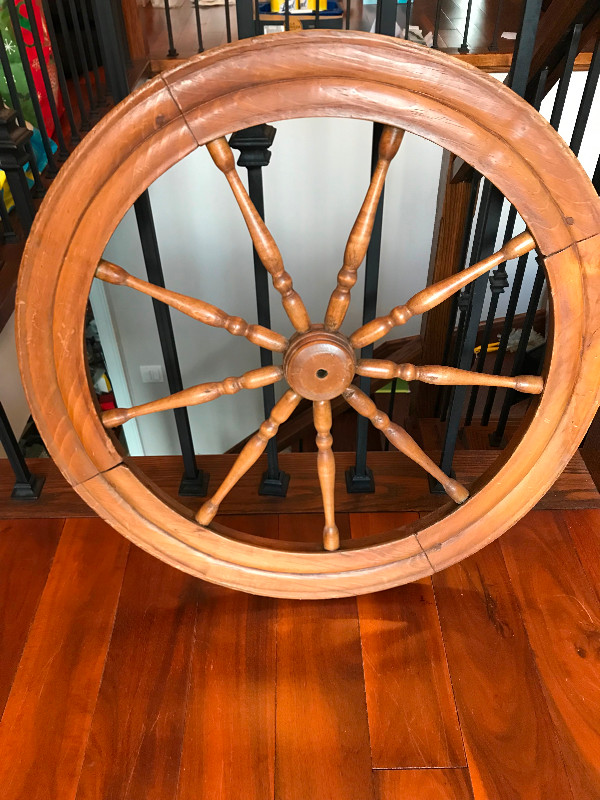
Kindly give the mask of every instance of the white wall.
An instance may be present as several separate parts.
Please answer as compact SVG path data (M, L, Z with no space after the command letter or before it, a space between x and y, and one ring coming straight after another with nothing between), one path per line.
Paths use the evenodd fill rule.
M14 314L0 333L0 372L2 376L0 383L0 400L5 410L16 436L19 437L24 428L30 413L26 401L19 374L15 344ZM0 458L6 454L0 445Z
M266 217L288 269L315 322L321 320L342 259L346 238L362 201L369 177L371 125L357 120L313 119L278 122L271 164L264 172ZM253 322L256 318L250 239L229 188L203 148L189 156L150 187L168 288L204 299ZM428 265L441 157L439 147L408 134L389 172L386 193L378 313L383 313L423 287ZM107 286L108 307L117 332L124 382L114 387L119 402L121 387L136 405L168 394L167 384L142 384L138 366L162 363L150 300L130 290ZM185 386L239 374L259 365L257 349L244 340L207 327L173 311L173 320ZM221 453L258 426L263 416L260 390L226 398L189 410L197 452ZM134 219L130 212L116 230L105 256L143 278L142 258ZM169 412L138 419L138 425L146 454L178 453L173 416ZM599 151L600 107L597 97L580 158L591 175ZM584 73L574 73L560 132L569 140L586 77ZM349 333L360 324L364 271L360 271L344 330ZM285 333L292 331L277 294L271 291L273 328ZM535 268L532 255L518 311L524 311ZM403 332L408 335L419 331L420 319L411 320ZM498 316L504 315L509 295L506 291L500 298ZM544 102L542 112L549 117L555 91ZM140 452L135 438L129 443L134 453ZM501 223L498 240L500 246L504 231ZM507 266L511 278L515 263Z
M264 173L266 218L289 271L314 320L321 321L342 260L345 243L369 182L371 124L353 120L314 119L279 122L271 163ZM150 188L168 288L201 298L254 322L256 315L250 238L227 183L204 149L194 152ZM379 309L382 313L421 288L429 255L442 150L437 146L409 134L391 167L386 190ZM142 384L138 365L162 363L150 300L130 290L107 285L106 290L112 319L118 330L126 379L134 405L168 394L167 384ZM222 330L210 329L174 311L173 320L185 386L238 374L259 365L257 347ZM256 428L263 416L260 391L242 393L189 410L197 452L222 452ZM107 249L105 256L143 277L141 254L134 219L130 212L118 228ZM178 452L172 413L164 413L137 420L147 455ZM344 328L349 333L361 324L363 275L361 271ZM277 293L271 291L272 327L288 335L292 330ZM406 334L419 332L419 319L406 326Z

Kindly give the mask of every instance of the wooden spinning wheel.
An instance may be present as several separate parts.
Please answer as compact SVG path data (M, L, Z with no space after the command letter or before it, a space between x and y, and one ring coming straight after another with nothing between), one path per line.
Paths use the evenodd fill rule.
M260 594L312 598L364 593L414 580L458 561L503 533L541 497L568 462L598 407L600 348L600 210L597 195L572 153L547 123L530 107L499 82L438 52L385 37L347 32L313 31L263 37L213 50L155 78L114 109L83 142L60 173L38 215L24 255L17 300L18 345L23 378L34 417L56 463L87 503L125 536L174 566L211 581ZM372 229L375 211L389 165L406 129L457 153L493 182L517 208L528 228L493 256L422 291L346 338L340 331ZM269 232L252 205L237 172L225 134L269 121L310 116L354 117L384 124L377 165L350 237L323 324L313 324ZM296 331L289 341L278 333L231 316L205 302L158 288L101 259L102 253L119 220L143 190L171 166L203 144L231 186L257 250ZM93 277L147 294L196 319L284 355L282 365L252 370L240 377L199 385L153 403L99 414L90 393L82 344L85 307ZM496 265L536 248L543 262L553 303L552 351L542 378L490 376L437 366L417 366L356 358L355 351L441 302ZM195 516L147 482L122 455L109 429L141 414L203 402L284 379L290 385L221 484ZM391 422L352 382L355 375L453 384L506 385L538 396L529 411L522 436L469 491L443 473L401 427ZM340 542L335 522L330 400L339 395L375 425L398 448L441 482L450 498L443 508L413 525L368 539ZM303 396L313 401L318 450L317 467L325 514L323 544L276 542L231 531L213 520L225 495L258 457Z

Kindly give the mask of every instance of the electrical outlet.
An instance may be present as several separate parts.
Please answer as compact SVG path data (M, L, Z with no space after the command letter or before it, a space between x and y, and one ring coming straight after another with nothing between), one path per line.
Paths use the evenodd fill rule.
M140 365L140 371L143 384L144 383L159 383L164 382L164 376L163 367L160 365Z

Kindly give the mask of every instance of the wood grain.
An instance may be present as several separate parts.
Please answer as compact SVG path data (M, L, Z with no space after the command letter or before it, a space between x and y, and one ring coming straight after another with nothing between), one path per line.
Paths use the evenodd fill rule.
M475 798L479 800L546 800L551 797L569 800L572 796L539 678L499 546L493 543L478 554L434 576L433 583Z
M0 523L0 719L4 709L14 677L52 562L63 525L63 520L41 520L36 524L16 521Z
M336 287L331 295L325 315L325 330L337 331L343 323L350 301L351 291L356 282L358 270L366 255L371 237L376 214L390 164L397 153L403 139L404 131L390 126L383 126L378 145L378 157L365 198L351 232L345 249L343 265L338 274Z
M274 797L275 739L275 637L276 617L274 601L199 582L199 601L191 668L191 681L187 705L184 743L177 800L197 800L201 798L243 798L247 800L268 800ZM236 526L248 533L276 538L278 531L277 516L231 518Z
M267 366L249 371L239 377L229 377L221 381L204 383L189 388L160 399L129 408L119 408L111 409L102 413L102 421L106 428L118 427L129 420L140 416L165 410L203 404L216 399L224 395L232 395L244 389L253 389L272 384L280 380L284 374L280 366Z
M0 752L11 756L0 758L0 783L4 800L47 800L52 797L74 799L113 625L129 544L101 521L74 520L66 522L5 709L0 732Z
M223 172L237 201L262 264L272 277L274 288L281 294L283 307L297 332L306 332L310 326L310 318L302 300L293 287L293 282L290 276L285 270L280 252L266 225L252 202L235 166L235 159L227 141L223 136L206 144L207 149L217 167Z
M352 597L330 601L279 601L277 615L277 750L275 796L278 800L305 800L309 798L329 798L337 800L373 800L373 792L368 727L356 602ZM280 520L280 538L309 542L314 535L314 527L306 516L282 516ZM343 538L349 535L349 522L346 516L338 515L338 525Z
M573 547L563 520L548 513L534 512L518 523L501 544L513 587L522 614L557 734L565 765L575 798L600 798L600 601L588 582Z
M343 473L356 460L353 453L335 453L337 467L335 489L336 508L341 512L424 511L436 509L445 502L444 495L430 495L426 474L408 458L395 451L385 452L369 452L369 464L376 476L375 494L347 494ZM240 480L221 506L221 514L304 513L322 513L322 500L315 474L315 457L313 453L283 453L279 456L281 467L292 476L286 498L266 497L257 494L261 477L266 468L266 461L263 456ZM33 472L47 477L41 499L34 504L14 503L0 503L0 519L91 517L96 514L67 483L50 459L30 459L30 466ZM537 505L537 509L600 509L600 495L578 451L562 474ZM152 456L130 459L135 465L171 497L177 497L182 471L180 456ZM498 452L491 450L457 450L454 463L457 478L468 488L499 456ZM236 455L202 455L202 467L211 473L209 489L219 485L233 464ZM8 496L15 480L6 460L0 460L0 494ZM197 501L192 498L177 498L192 511L196 509ZM436 462L440 455L438 449L426 447L427 451Z
M600 513L591 511L582 511L576 514L564 513L557 517L559 524L566 526L580 561L598 598L600 599Z
M458 291L479 277L505 261L521 256L531 251L535 246L535 242L529 231L525 231L512 239L491 256L420 291L403 304L395 307L389 314L375 319L355 331L350 338L352 344L357 350L380 339L396 326L403 325L413 316L423 314L449 299Z
M111 641L92 724L76 800L94 800L101 798L160 800L176 796L182 747L198 594L200 590L199 581L164 564L157 559L132 546L129 555Z
M317 434L316 440L318 449L317 468L323 501L325 520L325 525L323 533L323 542L326 550L336 550L339 546L339 532L335 522L335 502L334 498L335 480L335 460L332 448L333 440L331 434L332 417L330 401L314 401L314 421Z
M426 578L409 585L357 598L373 768L381 769L431 768L464 766L466 762L430 578ZM353 514L350 518L352 537L357 539L409 523L416 514Z
M242 318L229 315L221 309L204 301L160 287L131 275L121 267L102 259L95 272L95 277L110 284L129 287L170 306L194 319L212 327L223 328L233 335L246 337L250 342L266 349L282 353L287 348L287 339L280 334L260 325L250 324Z
M457 769L376 770L374 774L376 794L376 800L473 800L473 794L467 769Z

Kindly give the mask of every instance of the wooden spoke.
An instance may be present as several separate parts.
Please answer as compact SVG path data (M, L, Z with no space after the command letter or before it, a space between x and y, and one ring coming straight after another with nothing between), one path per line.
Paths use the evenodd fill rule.
M288 390L273 407L270 417L261 425L258 431L246 444L240 453L233 466L213 496L203 504L196 516L196 520L203 525L208 525L215 516L222 501L237 482L252 466L264 451L269 440L275 436L280 425L288 419L301 400L301 396L292 390Z
M206 146L215 164L225 175L237 201L240 208L256 250L263 264L272 277L274 287L281 295L284 308L295 329L300 332L306 332L310 326L310 318L302 300L294 289L290 275L285 271L281 254L272 236L251 200L236 169L234 156L226 139L222 137L209 142Z
M335 522L335 507L334 494L335 472L335 461L332 449L333 440L331 434L332 417L331 404L329 400L322 400L313 402L313 413L315 428L317 432L316 442L318 449L317 464L319 480L321 488L325 518L325 526L323 532L323 542L326 550L333 551L339 549L339 532Z
M526 375L514 377L488 374L441 366L416 366L412 364L397 364L391 361L362 359L357 364L356 371L359 375L383 380L398 378L408 381L416 380L437 385L472 385L502 387L511 388L524 393L539 394L544 390L544 380L540 376Z
M404 130L390 126L385 126L380 137L378 152L378 160L362 206L349 236L344 255L344 262L337 278L337 286L331 295L325 317L325 329L332 331L338 330L343 323L350 301L350 293L357 280L357 272L365 257L372 233L376 213L390 163L398 151L404 135Z
M463 503L469 496L468 490L457 481L447 477L403 428L392 422L386 414L378 409L373 401L357 387L351 385L343 393L344 398L357 412L371 421L395 447L418 464L438 481L443 487L448 495L458 504Z
M501 263L522 256L535 248L535 241L529 232L525 231L511 240L493 255L458 273L438 282L414 295L406 304L395 307L388 315L377 318L358 329L350 338L353 348L359 349L378 340L395 327L406 323L412 316L426 312L443 302L469 283Z
M109 410L102 413L102 422L106 428L115 428L133 418L152 413L187 406L200 405L211 401L223 395L234 395L242 389L253 389L272 384L280 380L284 374L280 366L266 366L246 373L240 377L230 377L218 382L203 383L176 393L164 398L129 408L118 408Z
M208 303L155 285L131 275L125 270L110 262L102 260L96 270L94 276L110 284L127 286L156 299L207 325L224 329L236 336L243 336L256 345L272 351L283 352L287 347L288 341L283 335L262 326L247 323L243 318L228 315L222 310Z

